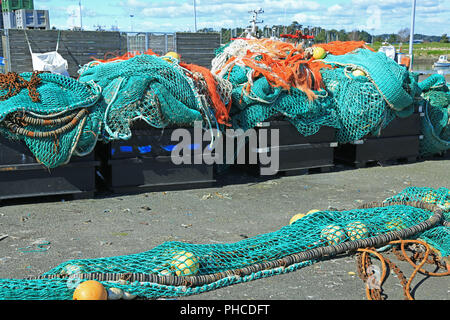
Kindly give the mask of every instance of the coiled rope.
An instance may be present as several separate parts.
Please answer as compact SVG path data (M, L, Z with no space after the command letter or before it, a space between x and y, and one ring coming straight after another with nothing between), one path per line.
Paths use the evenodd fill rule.
M19 120L8 120L6 119L2 122L6 128L10 130L14 134L21 135L33 138L46 138L58 136L71 130L89 113L88 109L84 108L74 114L58 119L48 120L50 119L37 119L29 117L24 117ZM50 126L54 126L63 124L68 123L63 126L59 128L54 130L41 132L42 131L32 131L21 127L27 125ZM17 122L22 121L22 124Z

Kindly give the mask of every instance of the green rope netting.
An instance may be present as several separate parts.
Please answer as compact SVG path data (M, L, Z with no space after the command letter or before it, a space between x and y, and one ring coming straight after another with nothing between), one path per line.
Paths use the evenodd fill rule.
M68 163L73 154L82 156L92 152L98 140L106 142L118 139L129 139L131 135L130 124L137 119L142 119L152 126L160 129L169 126L192 126L195 121L203 121L206 127L212 128L216 124L209 99L199 93L205 91L186 74L190 73L175 63L171 63L156 56L143 54L127 60L107 63L93 62L82 67L79 71L80 76L78 80L63 76L45 73L37 76L42 80L37 88L41 101L33 103L26 88L6 100L0 102L0 134L12 139L22 139L40 163L50 169ZM274 116L281 116L290 121L303 136L315 135L323 126L336 128L336 141L346 143L358 140L369 134L377 135L396 117L406 117L411 115L418 105L422 105L426 113L421 125L424 138L420 145L420 154L431 155L450 149L449 90L442 75L434 75L419 84L416 76L381 53L375 53L365 49L359 49L351 53L339 56L328 55L323 61L334 68L321 70L325 90L316 91L317 99L310 101L303 91L293 88L289 91L274 87L262 76L254 81L249 94L243 92L243 86L247 83L249 68L236 65L223 79L224 84L232 88L231 122L233 129L249 129ZM44 138L11 131L2 123L14 116L27 115L39 119L58 119L83 108L90 110L72 129L56 134L49 134ZM62 126L40 126L26 125L22 128L32 132L54 132ZM355 76L351 72L356 69L363 70L366 76ZM25 80L31 79L31 73L23 73ZM6 95L8 90L1 90L0 95ZM217 55L225 49L217 49Z
M422 97L426 100L423 120L421 126L424 137L421 141L420 149L423 156L438 154L450 149L450 91L445 81L445 76L438 74L434 74L419 84L423 92Z
M199 95L193 81L178 64L168 62L157 56L140 55L128 60L111 63L89 63L79 70L80 76L78 80L59 75L44 73L37 76L42 80L37 89L41 101L33 102L30 97L28 88L24 88L14 96L0 102L0 134L12 139L23 140L40 163L49 168L54 168L69 162L72 154L83 156L91 152L94 148L98 140L106 142L118 139L129 139L131 135L130 124L137 119L142 119L154 127L163 128L169 125L182 126L193 126L194 122L207 120L211 128L211 112L209 107ZM56 131L62 128L65 124L45 125L24 125L19 121L22 128L27 131L13 132L1 122L14 117L27 116L42 120L53 120L67 116L86 107L89 112L74 127L62 132ZM30 131L34 133L57 132L44 137L29 135ZM25 73L20 75L28 82L32 73ZM0 96L9 93L6 89L0 91Z
M4 127L0 126L0 134L15 140L23 140L39 161L47 167L53 168L69 162L73 153L81 156L91 152L96 144L100 131L100 115L102 111L97 103L100 99L101 87L91 82L84 84L68 77L47 73L38 75L43 80L37 89L40 98L40 102L33 102L30 97L28 89L23 89L15 95L6 100L0 102L0 124L12 114L23 115L29 115L37 119L53 119L63 117L73 113L82 108L88 108L90 113L81 119L73 129L58 135L51 135L45 138L37 138L12 133ZM55 130L62 126L47 126L25 125L24 129L34 132L49 132ZM20 75L27 81L31 78L32 73L24 73ZM1 90L0 95L5 95L8 90Z
M312 213L276 231L228 244L195 244L180 242L166 242L146 252L122 256L93 259L70 260L50 270L38 279L0 279L0 299L71 299L77 283L73 283L76 274L104 274L120 273L157 274L163 276L201 276L236 270L260 263L273 261L297 253L316 248L369 238L397 230L403 230L423 222L432 216L433 212L413 206L393 204L382 207L337 211L325 210ZM233 284L245 282L279 274L287 273L317 262L317 258L283 267L279 267L266 270L260 270L242 277L232 272L226 277L200 286L174 285L147 282L101 281L106 288L116 287L132 294L147 298L176 297L197 294ZM450 190L443 188L438 189L411 187L384 201L388 203L396 201L422 201L438 205L450 210ZM412 237L424 240L445 256L450 255L450 228L441 222L435 226ZM70 278L50 278L57 275L66 275ZM445 214L445 219L449 219L448 210Z
M243 85L247 83L249 67L235 65L229 74L223 76L233 84L233 101L232 108L233 126L246 130L253 127L258 123L266 120L275 115L281 116L290 121L298 130L300 134L307 136L317 133L322 126L336 127L336 141L346 143L358 140L371 133L376 135L383 129L396 117L406 117L412 114L418 102L414 101L422 94L417 82L417 77L381 53L375 53L365 49L360 49L348 54L339 56L329 55L322 61L333 66L333 69L321 69L325 90L316 91L317 99L310 101L303 92L295 88L291 88L290 92L277 88L271 87L265 78L261 77L254 81L249 94L243 91ZM353 76L351 71L356 69L363 70L367 76ZM224 48L215 53L220 54Z
M93 81L103 88L103 103L105 107L105 112L102 119L105 129L103 137L106 141L117 139L129 139L131 135L130 124L134 119L140 118L155 127L162 128L172 124L181 126L185 125L192 126L194 122L203 120L202 113L206 112L205 107L199 97L192 80L186 76L178 64L170 63L156 56L142 54L126 61L107 63L92 63L85 66L79 71L80 75L79 82L86 83Z

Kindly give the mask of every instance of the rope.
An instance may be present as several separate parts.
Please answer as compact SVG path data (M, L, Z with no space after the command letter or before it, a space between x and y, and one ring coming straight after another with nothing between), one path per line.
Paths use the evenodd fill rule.
M382 255L373 248L358 249L358 252L362 253L360 257L358 257L358 272L362 280L367 283L370 278L367 274L367 271L372 264L370 260L369 253L375 256L382 262L382 273L378 283L377 283L375 288L371 288L369 284L366 285L366 295L368 300L384 300L381 294L382 290L381 287L386 278L387 272L386 265L389 265L392 270L396 273L403 289L406 300L414 300L411 294L411 285L413 280L419 271L420 272L429 276L434 276L441 277L450 275L450 269L446 272L442 273L429 272L421 268L426 264L424 263L437 263L437 259L431 262L427 260L432 251L429 245L425 242L418 240L398 240L396 241L391 241L388 245L400 245L402 255L394 250L394 252L400 260L409 262L413 268L415 269L407 281L400 269L391 261ZM419 244L425 247L425 252L419 264L414 263L408 256L405 250L405 245L410 243Z
M42 80L37 76L44 71L34 71L31 76L29 81L25 80L23 77L14 72L10 72L6 74L0 74L0 90L8 90L8 92L0 96L0 101L6 100L16 95L23 89L28 89L30 98L34 102L40 102L40 97L37 91L37 86L40 85Z
M7 129L9 129L12 133L29 137L34 138L45 138L54 137L60 135L73 129L78 123L78 122L88 114L88 109L81 109L73 118L70 122L62 127L55 130L43 132L32 131L21 127L16 123L5 119L3 123ZM43 121L48 121L47 119ZM39 119L34 119L37 120Z

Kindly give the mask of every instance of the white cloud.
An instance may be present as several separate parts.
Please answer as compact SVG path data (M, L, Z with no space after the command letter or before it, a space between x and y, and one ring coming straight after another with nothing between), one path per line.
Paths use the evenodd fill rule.
M245 27L249 25L250 15L249 10L264 8L264 13L259 18L264 21L263 25L271 25L290 24L293 20L303 25L318 26L329 29L345 29L349 31L356 29L363 29L375 34L396 32L402 28L409 27L411 11L411 0L332 0L322 1L300 0L197 0L197 28L211 27L215 29L237 27ZM108 25L113 22L122 24L122 30L130 30L131 22L134 26L134 30L153 32L162 31L182 31L194 28L194 9L192 0L112 0L101 6L95 2L83 0L83 25L90 26L97 24ZM417 2L416 23L416 33L439 35L443 33L450 33L450 25L448 17L450 13L450 0L421 0ZM68 0L62 1L58 0L58 10L53 6L51 10L51 24L63 26L66 22L73 26L79 26L76 1ZM130 14L134 14L133 23L130 19ZM46 6L56 1L45 2ZM63 7L65 3L71 4Z

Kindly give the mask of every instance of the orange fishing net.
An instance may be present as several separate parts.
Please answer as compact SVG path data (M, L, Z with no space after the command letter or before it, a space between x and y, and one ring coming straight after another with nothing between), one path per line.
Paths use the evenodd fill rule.
M254 81L261 76L265 77L271 86L276 87L280 87L289 91L292 86L304 92L310 100L314 99L316 95L313 90L318 90L324 87L319 69L332 67L322 62L311 59L307 59L301 46L290 43L268 39L252 39L246 41L249 48L244 56L231 56L228 60L215 74L219 74L226 68L230 74L234 65L243 65L249 67L254 71L252 77ZM242 88L245 92L249 93L251 89L251 80Z
M326 43L320 44L316 44L312 46L315 47L320 47L329 52L330 54L335 55L343 55L352 52L357 49L360 48L368 49L374 52L376 51L370 47L366 45L364 41L335 41L333 42Z
M105 63L119 61L128 60L138 55L144 54L151 55L158 55L155 53L150 49L148 49L148 50L142 53L138 51L134 52L128 52L120 56L116 56L112 58L106 59L106 56L109 54L106 54L104 59L99 59L93 58L94 60L99 62L101 63Z
M210 70L204 67L192 64L180 62L179 65L184 68L190 71L194 74L194 81L195 79L195 73L198 73L202 76L206 83L206 88L209 94L215 114L216 120L220 124L228 125L229 116L229 112L231 107L231 101L227 107L220 97L218 88L218 84Z

